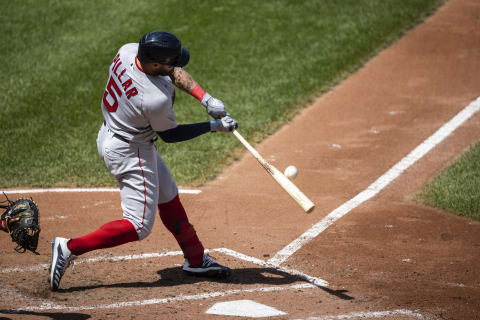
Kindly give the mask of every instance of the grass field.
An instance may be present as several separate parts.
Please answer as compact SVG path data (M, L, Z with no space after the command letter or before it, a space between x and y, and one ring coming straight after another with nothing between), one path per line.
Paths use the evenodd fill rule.
M207 91L224 101L229 112L239 121L240 131L249 141L257 142L273 132L315 96L325 91L359 67L373 55L396 39L406 30L419 22L440 4L443 0L386 0L224 1L134 1L7 1L3 0L0 16L4 36L1 45L0 88L3 99L0 109L0 149L1 187L95 186L116 184L98 157L95 143L97 131L103 120L100 107L110 61L122 43L137 42L145 32L157 29L168 30L177 34L191 53L190 63L186 68ZM228 135L209 134L192 141L173 145L159 144L159 150L180 185L199 185L214 176L243 151L236 139ZM189 95L179 94L175 107L178 124L205 121L209 118L200 104Z
M463 155L453 164L441 173L431 182L427 184L422 194L417 197L417 200L434 207L453 212L459 215L465 216L476 220L480 220L480 143L478 143Z

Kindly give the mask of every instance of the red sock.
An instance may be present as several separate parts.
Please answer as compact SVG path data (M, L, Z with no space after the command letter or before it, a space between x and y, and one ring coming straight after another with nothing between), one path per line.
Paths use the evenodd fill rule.
M75 255L80 255L93 250L115 247L126 243L139 240L137 233L132 223L125 219L119 220L109 222L100 227L98 230L82 237L73 239L70 240L67 245L70 251Z
M184 254L184 257L189 260L191 266L196 266L201 263L204 251L204 247L197 236L194 227L189 222L183 206L180 201L178 194L174 199L167 203L162 204L158 204L159 212L162 221L166 228L173 234L180 246Z

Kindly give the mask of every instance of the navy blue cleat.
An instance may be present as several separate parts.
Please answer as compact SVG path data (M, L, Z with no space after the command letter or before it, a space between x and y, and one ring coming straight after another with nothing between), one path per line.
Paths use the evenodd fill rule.
M52 291L57 291L60 285L60 281L66 270L72 263L73 266L73 260L77 257L71 253L67 246L68 239L57 237L52 240L52 252L51 263L49 271L49 280L50 286Z
M200 265L196 267L192 267L187 259L185 259L185 262L182 268L184 272L190 275L205 277L220 278L228 278L231 274L231 269L227 267L223 266L219 264L212 258L207 254L203 254L202 261Z

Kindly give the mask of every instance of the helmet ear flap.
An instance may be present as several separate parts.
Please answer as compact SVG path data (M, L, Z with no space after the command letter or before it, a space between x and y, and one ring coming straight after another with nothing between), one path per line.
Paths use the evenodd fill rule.
M190 57L189 51L184 47L182 47L181 53L179 57L175 66L179 67L183 67L187 65L189 61Z

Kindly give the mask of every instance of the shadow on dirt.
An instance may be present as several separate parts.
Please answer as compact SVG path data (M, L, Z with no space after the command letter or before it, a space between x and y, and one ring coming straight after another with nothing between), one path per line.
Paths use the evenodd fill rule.
M246 285L259 284L277 286L298 283L311 283L303 278L272 268L252 268L236 269L232 270L232 275L226 279L200 277L187 275L179 267L168 268L157 271L157 274L161 277L157 281L147 282L122 282L110 284L101 284L73 287L66 289L60 289L59 292L64 292L68 293L99 289L100 288L148 288L169 287L196 284L207 281L213 282ZM354 298L346 294L348 290L334 290L323 286L317 285L312 283L313 285L329 294L344 300L353 300Z
M18 310L4 310L0 309L0 320L9 320L17 318L19 314L20 315L36 316L44 318L48 318L62 320L84 320L92 318L90 315L79 313L72 313L38 312ZM6 317L2 317L2 314L10 314L13 318Z

